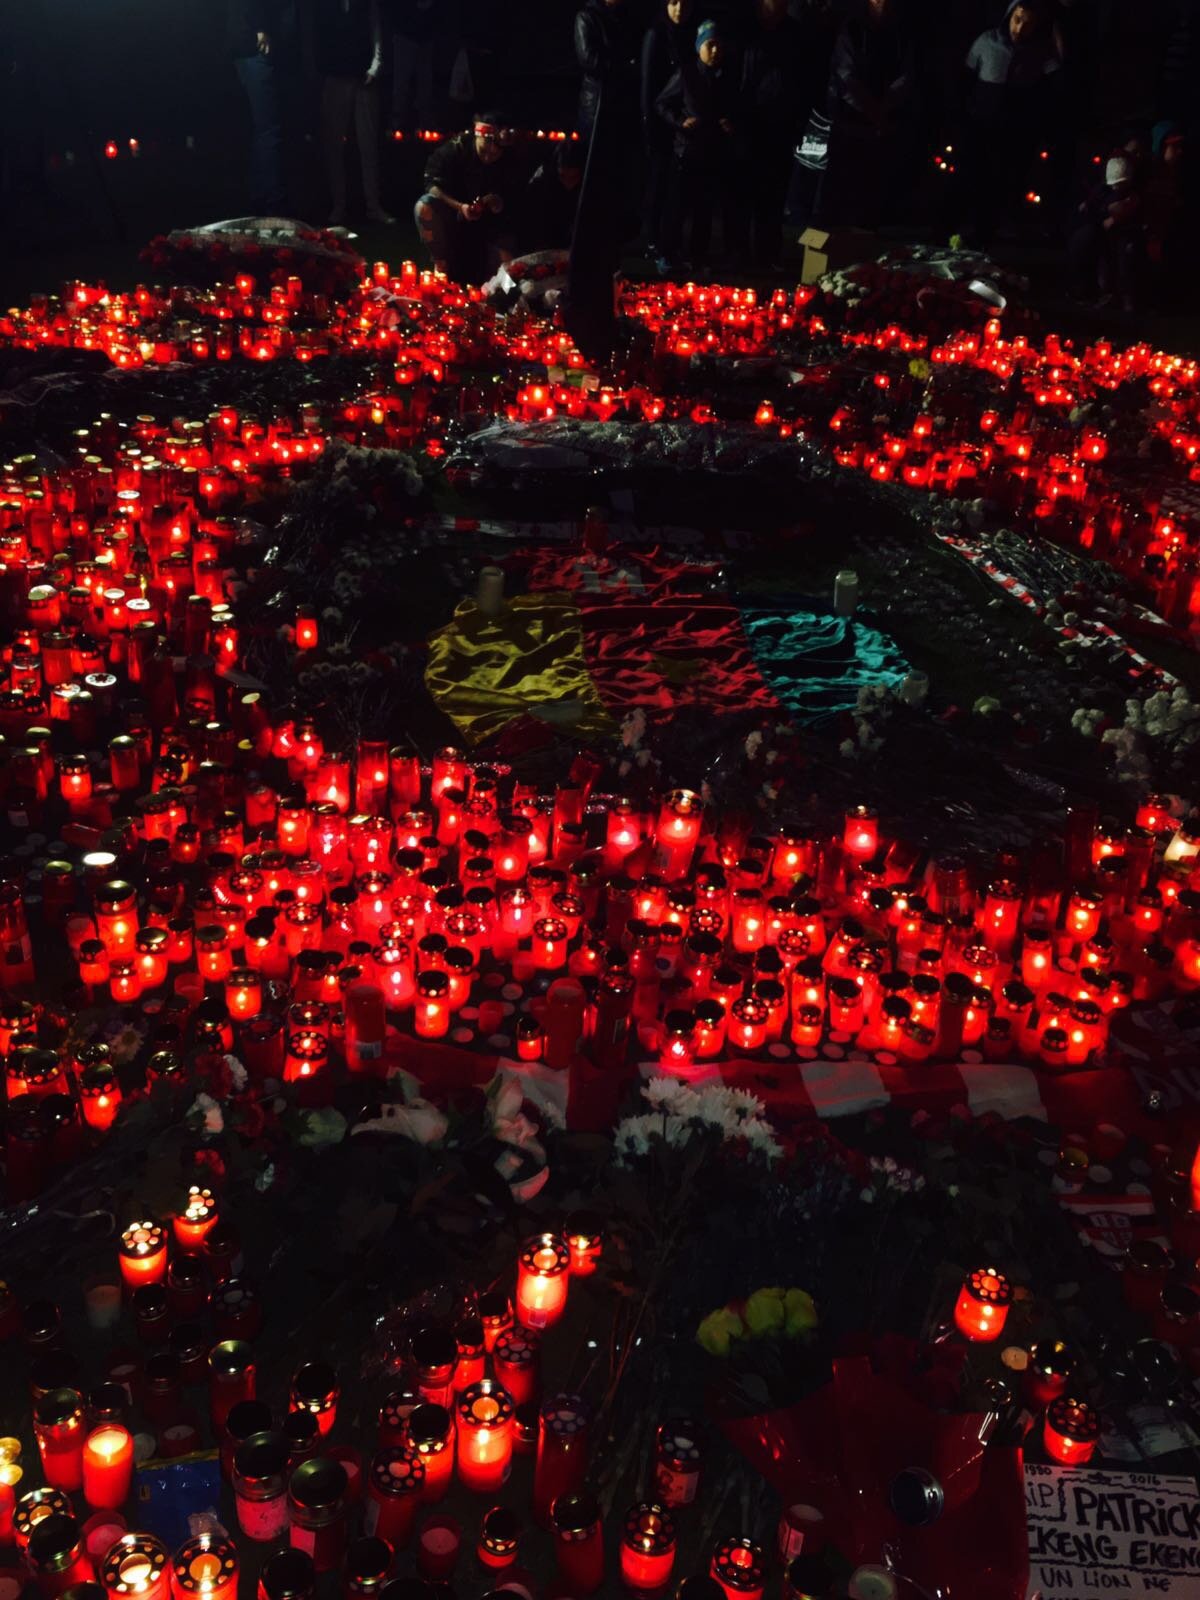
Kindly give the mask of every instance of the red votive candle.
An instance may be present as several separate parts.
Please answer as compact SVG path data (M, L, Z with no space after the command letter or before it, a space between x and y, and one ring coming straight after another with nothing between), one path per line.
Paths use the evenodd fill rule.
M1032 1344L1029 1353L1029 1361L1026 1371L1026 1389L1031 1403L1037 1407L1045 1406L1064 1395L1076 1363L1074 1351L1064 1340L1046 1339Z
M234 1453L232 1481L239 1526L246 1537L258 1543L274 1543L284 1538L289 1526L287 1487L289 1456L288 1442L282 1433L266 1431L249 1436L238 1445Z
M543 1233L527 1240L522 1249L518 1264L516 1311L518 1320L523 1327L542 1330L557 1321L565 1309L569 1279L570 1255L564 1240L557 1234Z
M123 1280L128 1288L133 1289L148 1283L159 1283L165 1275L167 1264L167 1243L165 1231L160 1224L151 1220L141 1220L130 1224L122 1233L119 1252L119 1262Z
M510 1395L495 1379L485 1378L467 1388L461 1395L457 1410L457 1455L459 1476L464 1486L476 1492L494 1493L502 1487L511 1469L514 1405Z
M77 1519L68 1513L57 1513L46 1518L34 1528L25 1551L26 1566L35 1575L40 1593L47 1600L56 1600L76 1585L90 1584L94 1577L94 1569Z
M557 1500L574 1492L581 1486L587 1465L589 1441L589 1415L587 1406L580 1396L573 1394L559 1394L545 1402L539 1410L537 1448L533 1493L533 1509L536 1520L544 1526L550 1526L552 1507Z
M422 1500L426 1476L424 1460L414 1447L406 1446L379 1452L372 1460L367 1476L364 1528L368 1534L384 1539L395 1549L406 1545L411 1535L417 1507Z
M232 1541L213 1533L203 1533L186 1541L175 1553L171 1561L171 1593L175 1600L236 1600L238 1579L238 1563L236 1549Z
M454 1478L454 1423L452 1413L440 1404L424 1403L415 1408L408 1419L407 1444L418 1452L426 1469L422 1498L425 1503L434 1503L444 1498Z
M727 1600L761 1600L764 1583L764 1562L762 1549L747 1537L724 1539L715 1548L709 1573L721 1587Z
M320 1436L328 1435L335 1423L340 1388L335 1370L330 1364L323 1362L306 1362L296 1369L291 1381L289 1409L307 1411L315 1416Z
M540 1337L536 1330L514 1327L502 1334L496 1342L493 1353L494 1374L507 1390L518 1408L536 1400L540 1375Z
M496 1506L487 1512L482 1521L477 1551L477 1557L481 1565L492 1570L504 1570L512 1566L517 1559L521 1524L515 1513L503 1506Z
M641 1503L631 1508L624 1521L620 1550L621 1572L625 1585L632 1590L651 1593L663 1589L669 1580L674 1563L677 1543L674 1519L667 1509L655 1503Z
M169 1557L166 1548L153 1536L131 1532L121 1536L105 1557L100 1572L100 1580L110 1600L166 1600L169 1589L167 1570Z
M878 819L872 808L860 804L845 813L843 831L843 849L846 855L857 861L869 860L878 851Z
M216 1197L210 1189L192 1184L187 1192L183 1209L174 1216L172 1223L177 1244L187 1253L196 1253L201 1249L208 1234L218 1220L219 1212Z
M96 1509L118 1509L126 1503L130 1493L134 1461L133 1439L128 1429L116 1423L107 1423L92 1430L85 1440L82 1455L82 1488L87 1504Z
M18 1551L24 1551L28 1547L30 1539L37 1526L51 1516L72 1516L72 1506L69 1496L65 1491L50 1486L26 1492L19 1500L13 1514L13 1533Z
M558 1572L567 1594L574 1596L589 1596L600 1588L604 1579L604 1549L599 1507L593 1495L586 1490L561 1497L552 1508L552 1516Z
M82 1396L76 1389L60 1387L48 1391L38 1397L34 1405L34 1426L44 1475L49 1486L67 1491L77 1491L83 1486L83 1453L85 1438L84 1404Z
M500 1291L490 1291L480 1295L478 1305L479 1315L482 1326L486 1354L492 1354L500 1337L513 1328L513 1307L508 1295Z
M427 1518L418 1535L417 1566L422 1576L431 1582L444 1584L450 1578L458 1561L462 1540L461 1529L453 1518L440 1514Z
M598 1218L591 1213L580 1211L569 1216L566 1223L565 1232L570 1258L570 1274L575 1277L590 1276L595 1272L603 1251L603 1229Z
M319 1456L304 1462L293 1471L288 1487L289 1541L292 1548L301 1550L310 1556L318 1573L332 1570L342 1559L346 1542L348 1478L344 1468L338 1461Z
M1100 1418L1093 1408L1083 1401L1064 1395L1051 1403L1046 1412L1043 1429L1043 1443L1048 1454L1055 1460L1066 1465L1084 1465L1095 1452L1100 1433Z
M251 1345L239 1340L226 1340L213 1347L208 1358L210 1378L210 1413L214 1432L219 1436L233 1406L241 1401L255 1398L256 1382L256 1370Z
M998 1337L1003 1328L1013 1296L1011 1285L1005 1276L991 1266L975 1270L965 1279L955 1307L954 1318L958 1330L968 1339L975 1342L988 1342Z
M698 1492L703 1458L702 1433L699 1425L688 1419L670 1419L659 1426L656 1438L655 1465L655 1488L658 1501L669 1508L676 1508L693 1503Z

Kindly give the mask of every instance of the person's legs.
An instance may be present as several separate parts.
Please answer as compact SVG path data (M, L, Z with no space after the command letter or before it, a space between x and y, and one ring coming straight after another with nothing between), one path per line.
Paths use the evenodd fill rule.
M715 176L707 162L689 161L685 168L685 204L690 223L688 256L697 270L706 265L709 255L716 184Z
M753 258L756 265L765 266L781 261L783 238L783 216L793 161L792 142L782 138L765 138L756 145L753 163L751 199L753 238Z
M345 220L347 195L345 152L346 138L354 115L356 84L354 79L338 77L325 77L322 88L321 119L322 146L331 198L331 222L337 225Z
M380 126L379 91L376 85L359 84L356 89L354 104L355 130L361 166L364 201L368 217L373 220L390 222L394 220L385 210L382 203L380 187Z
M664 180L664 197L659 242L660 253L672 265L680 259L686 203L684 164L675 156L668 156Z
M275 67L268 56L238 57L235 62L238 77L248 102L251 116L251 139L250 166L251 187L250 206L258 214L270 214L282 211L284 206L282 114Z
M473 238L468 236L468 225L442 201L427 193L421 195L414 207L414 219L420 238L430 252L435 268L444 272L456 282L472 281L480 250Z

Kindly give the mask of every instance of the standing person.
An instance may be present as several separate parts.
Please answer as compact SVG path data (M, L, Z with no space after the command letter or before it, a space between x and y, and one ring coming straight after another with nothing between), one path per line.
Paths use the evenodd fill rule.
M392 25L393 76L392 83L392 123L395 128L406 134L434 126L434 63L436 0L390 0L389 12Z
M916 102L916 61L911 35L900 12L899 0L861 0L838 33L831 62L827 109L831 125L828 162L817 201L817 214L825 225L873 226L898 209L903 200L906 176L911 174Z
M693 61L695 49L695 24L693 18L693 0L664 0L662 11L645 33L641 59L641 106L642 124L648 159L648 179L645 207L645 224L648 240L656 255L659 270L665 273L668 269L663 243L673 159L673 138L669 128L656 110L657 99L676 72Z
M569 249L575 222L585 159L575 140L558 144L556 154L540 163L530 179L520 207L521 222L519 232L521 253Z
M746 57L747 98L751 106L750 219L752 235L752 260L756 266L777 270L781 269L783 212L791 173L794 147L809 107L804 101L805 43L802 26L788 14L787 0L755 0L756 25Z
M517 153L505 143L505 120L494 112L479 112L472 127L439 145L431 154L425 168L425 190L413 209L419 234L430 251L436 269L460 283L478 282L488 277L499 263L510 259L523 178Z
M685 223L689 233L689 254L692 268L699 273L707 266L714 210L721 209L725 252L737 260L745 249L745 216L742 187L749 142L744 85L719 22L707 19L697 28L695 57L674 75L657 100L658 113L674 131L674 178L666 241L668 260L674 261L681 247Z
M347 211L346 143L352 126L358 147L365 209L369 220L389 224L396 220L383 208L380 190L380 117L378 81L383 61L382 29L379 0L316 0L314 23L315 66L322 77L322 142L332 199L331 226L344 224Z
M641 31L629 0L590 0L577 14L575 22L575 47L578 64L583 74L579 97L578 130L585 141L590 140L600 103L602 92L615 121L621 121L636 128L641 48Z
M1053 145L1056 122L1054 96L1062 61L1047 0L1011 0L1000 24L979 34L965 60L967 79L967 162L973 229L982 243L987 243L1000 222L1014 219L1019 201L1028 188L1036 152L1045 145Z
M284 59L287 12L279 0L226 0L226 34L229 51L251 115L251 137L249 168L251 212L260 215L282 214L287 204L284 168Z

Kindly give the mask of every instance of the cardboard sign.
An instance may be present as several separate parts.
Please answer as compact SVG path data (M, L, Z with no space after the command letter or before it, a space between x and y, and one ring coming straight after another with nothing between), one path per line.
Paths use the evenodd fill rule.
M1029 1600L1074 1600L1093 1595L1159 1595L1168 1600L1194 1600L1200 1592L1200 1496L1193 1478L1025 1464L1025 1480L1030 1559Z

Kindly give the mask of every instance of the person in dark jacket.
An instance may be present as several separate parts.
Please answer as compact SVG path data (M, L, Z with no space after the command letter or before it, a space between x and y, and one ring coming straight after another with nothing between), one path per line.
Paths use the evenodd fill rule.
M577 61L583 75L579 97L578 130L584 140L590 139L602 92L615 115L613 119L637 116L641 31L630 0L590 0L576 15L574 36Z
M676 72L686 65L690 67L695 53L695 29L693 0L664 0L662 11L645 33L641 59L641 116L648 161L648 179L645 206L645 223L648 240L658 258L659 269L665 272L668 266L663 249L663 237L673 165L673 135L656 108L657 99Z
M697 28L695 58L677 71L656 101L659 115L673 131L674 172L665 244L668 261L675 262L681 247L685 224L689 232L689 255L693 269L700 272L707 264L714 210L721 209L726 253L737 260L745 253L745 222L744 183L749 144L749 119L742 76L719 22L709 19Z
M1131 310L1144 273L1146 257L1143 197L1130 159L1123 152L1107 158L1103 184L1095 187L1078 207L1078 219L1068 241L1068 253L1077 289L1088 295L1100 294L1102 304L1119 298L1123 309Z
M389 15L392 28L393 71L392 80L392 119L394 127L406 133L433 126L435 25L438 0L390 0Z
M316 68L322 77L321 125L322 143L332 200L331 227L345 223L347 204L346 144L352 127L358 147L364 203L369 219L390 224L396 220L383 208L380 189L380 120L378 83L383 61L382 24L378 0L317 0L314 15L314 52Z
M555 156L540 163L529 181L522 204L521 253L569 249L575 222L583 173L584 157L577 141L568 141L559 145Z
M277 0L228 0L226 26L228 48L252 118L249 167L251 211L264 215L283 213L285 206L284 137L284 89L285 57L290 33L288 8Z
M1037 151L1056 142L1056 99L1062 63L1052 17L1045 0L1011 0L1000 24L979 34L966 57L966 175L970 193L973 231L986 244L1000 221L1013 219L1034 177Z
M779 268L782 254L782 222L795 145L809 108L804 96L806 43L802 25L787 14L787 0L756 0L756 26L745 58L748 99L751 106L750 218L753 261L757 266Z
M900 211L912 171L916 108L916 61L912 38L896 0L862 0L839 32L831 58L827 111L831 124L828 163L817 200L817 216L826 225L871 226Z
M505 118L494 112L479 112L472 127L439 145L428 158L424 175L426 188L413 209L419 234L431 252L435 267L459 283L480 282L511 255L522 178L517 154L506 142Z

